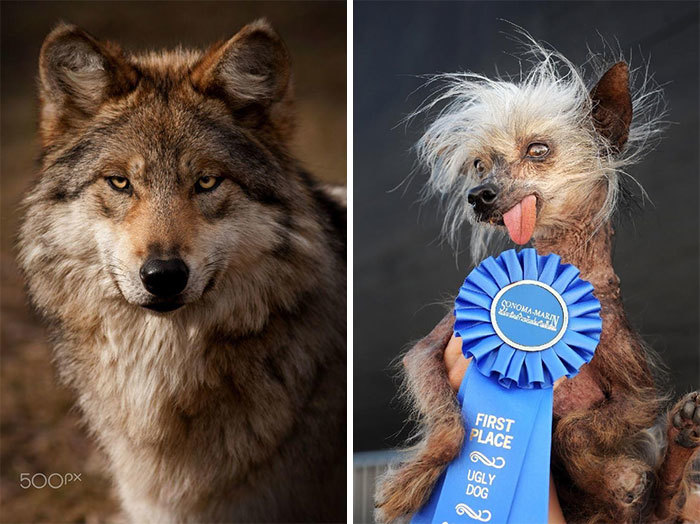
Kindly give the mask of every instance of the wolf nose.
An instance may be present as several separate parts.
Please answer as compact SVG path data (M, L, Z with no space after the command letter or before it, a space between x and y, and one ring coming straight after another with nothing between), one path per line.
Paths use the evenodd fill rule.
M168 297L176 295L185 289L188 280L189 272L188 268L184 261L178 258L164 260L152 259L147 261L140 269L140 277L146 290L159 297Z
M488 206L494 203L498 195L498 188L495 184L488 183L471 188L468 193L468 203L476 208L483 206Z

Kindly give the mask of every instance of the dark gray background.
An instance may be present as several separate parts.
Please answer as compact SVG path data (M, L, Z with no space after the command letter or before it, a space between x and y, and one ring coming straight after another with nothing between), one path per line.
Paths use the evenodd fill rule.
M415 158L410 149L426 125L420 120L406 129L399 121L418 106L427 92L411 93L424 82L417 75L464 70L493 74L497 64L499 72L518 72L518 62L511 55L518 47L502 32L514 32L502 18L526 28L537 40L546 40L578 65L586 59L586 45L600 49L599 33L612 43L617 38L623 50L633 49L633 61L639 62L639 49L651 59L651 68L665 88L672 124L658 148L630 171L647 190L653 202L617 228L615 266L621 278L625 302L631 320L664 361L669 371L670 384L678 394L697 387L699 374L698 305L699 174L698 151L698 4L694 2L517 2L373 3L357 2L354 7L354 443L356 451L385 448L399 444L407 434L406 415L396 397L396 381L390 363L412 341L426 334L444 314L445 308L438 304L454 294L471 266L467 251L456 258L452 249L440 243L440 215L434 202L421 207L417 202L425 174L419 171L410 186L389 192L410 174Z

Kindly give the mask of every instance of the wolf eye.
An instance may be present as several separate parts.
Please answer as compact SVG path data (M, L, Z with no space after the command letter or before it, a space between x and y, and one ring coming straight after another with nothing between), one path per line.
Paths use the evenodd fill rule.
M546 144L540 143L534 143L529 145L527 151L526 156L530 158L544 158L549 152L549 148Z
M475 170L476 168L477 173L482 174L486 171L486 165L483 161L479 159L475 159L474 164Z
M131 186L129 181L126 177L115 175L107 178L108 182L113 189L124 192L129 191Z
M198 192L202 192L211 191L217 187L221 182L223 178L209 175L205 175L198 179L195 185L195 190Z

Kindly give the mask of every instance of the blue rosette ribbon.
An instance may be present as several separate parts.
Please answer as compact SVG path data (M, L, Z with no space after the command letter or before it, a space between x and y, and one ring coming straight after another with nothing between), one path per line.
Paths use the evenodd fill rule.
M573 378L582 366L592 359L602 331L600 303L593 293L593 285L579 277L580 272L574 265L562 264L559 255L540 256L533 248L518 252L511 250L485 260L468 275L455 302L455 334L462 339L464 357L472 359L458 392L466 429L465 440L459 456L450 463L436 485L427 503L412 519L413 523L449 524L462 522L519 523L547 523L548 507L553 384L562 377Z

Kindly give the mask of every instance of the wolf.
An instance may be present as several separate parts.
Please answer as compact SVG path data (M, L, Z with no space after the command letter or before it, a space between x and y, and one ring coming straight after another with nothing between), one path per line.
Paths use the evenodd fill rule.
M18 258L33 306L46 319L60 379L74 390L88 428L106 455L124 512L131 522L337 522L345 519L346 359L346 214L341 190L325 187L308 174L290 152L294 123L289 52L269 23L260 19L205 51L180 49L132 55L72 25L59 25L45 39L39 57L41 172L23 202L24 216L18 236Z
M517 78L493 78L471 73L448 74L437 78L445 86L417 112L443 107L417 144L418 157L429 173L427 194L445 201L445 230L455 239L463 222L472 224L471 250L476 262L482 257L490 238L506 233L516 245L532 242L541 255L556 253L581 270L581 277L591 282L602 307L603 332L593 360L574 378L555 385L553 414L552 475L567 522L620 522L700 520L700 514L690 515L689 485L692 456L700 442L700 395L696 392L681 398L659 425L665 398L655 384L653 358L627 320L621 298L620 283L612 264L613 213L633 197L624 170L649 152L664 126L664 104L661 90L644 68L630 70L628 62L594 54L582 69L551 48L542 46L523 33L531 68ZM392 466L377 487L377 519L383 522L405 519L423 505L444 468L460 451L465 431L455 391L468 364L461 356L461 342L453 337L454 314L450 313L403 357L406 392L422 425L417 444L401 463ZM458 357L451 354L456 344Z

